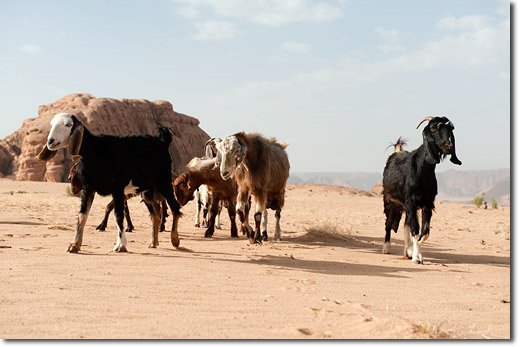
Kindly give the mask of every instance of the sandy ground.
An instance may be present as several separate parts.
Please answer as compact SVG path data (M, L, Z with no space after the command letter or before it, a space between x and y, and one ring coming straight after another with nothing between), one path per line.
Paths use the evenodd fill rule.
M193 226L193 202L182 209L185 215L180 222L181 251L170 246L168 233L160 234L160 248L148 249L150 223L145 206L137 198L130 201L129 206L136 229L129 237L129 253L118 254L111 251L116 238L114 217L110 218L107 232L101 233L95 230L109 199L97 196L87 223L81 254L67 254L66 250L73 237L80 200L66 195L66 184L18 182L0 178L0 256L1 260L0 301L0 337L4 339L25 338L286 338L290 339L323 338L486 338L509 339L510 332L510 208L482 210L470 205L439 203L432 221L431 236L424 248L425 265L416 265L402 257L403 231L393 235L392 255L381 254L384 231L384 218L381 198L355 195L345 188L321 186L289 186L282 218L283 240L250 247L244 237L232 240L229 236L229 219L223 217L223 230L217 230L214 239L204 239L204 230ZM270 210L269 234L273 236L274 218Z

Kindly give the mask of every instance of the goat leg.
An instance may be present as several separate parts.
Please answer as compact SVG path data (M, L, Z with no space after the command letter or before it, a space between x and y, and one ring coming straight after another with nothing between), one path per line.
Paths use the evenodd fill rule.
M231 225L231 237L239 237L235 217L236 214L235 205L230 199L228 202L228 214L230 219Z
M268 219L268 215L267 210L264 210L263 214L262 215L262 237L264 241L267 241L268 239L267 229Z
M130 215L128 207L127 199L124 203L124 208L125 218L127 222L127 227L126 232L131 232L135 229L134 228Z
M419 241L421 245L422 244L428 239L430 231L430 222L432 215L432 209L428 207L426 207L422 209L422 223L421 232L419 237Z
M143 195L145 204L149 212L152 223L152 237L148 247L151 248L155 248L159 245L158 236L160 220L159 214L160 214L159 210L160 208L158 203L154 200L153 196L145 193Z
M161 232L165 231L166 218L168 217L168 209L165 198L164 200L163 198L161 201L161 222L159 230L159 232Z
M81 205L77 225L75 238L74 242L70 244L67 251L70 253L79 253L82 243L83 233L85 225L87 221L88 215L94 199L95 193L93 190L82 190Z
M213 236L215 228L215 222L218 210L219 204L219 200L218 198L217 198L212 199L209 215L208 222L208 226L206 231L205 232L205 237L208 238L214 237Z
M105 209L105 214L103 219L100 224L96 227L96 230L103 231L105 231L108 223L108 219L110 214L114 208L114 202L112 199L107 205Z
M421 251L421 245L419 242L419 231L420 227L418 221L417 210L416 212L415 204L411 204L407 209L406 216L406 225L409 225L411 231L410 235L411 235L413 247L412 254L412 261L417 264L423 264L423 257Z
M114 207L114 212L118 229L118 233L116 245L115 245L113 250L116 252L127 252L126 246L127 242L126 235L123 224L124 218L124 201L125 203L124 190L122 189L113 193Z

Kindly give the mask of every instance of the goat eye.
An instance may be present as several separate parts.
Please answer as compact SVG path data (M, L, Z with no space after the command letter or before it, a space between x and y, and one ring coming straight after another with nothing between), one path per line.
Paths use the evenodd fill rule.
M72 127L72 124L69 123L69 124L64 125L67 127Z

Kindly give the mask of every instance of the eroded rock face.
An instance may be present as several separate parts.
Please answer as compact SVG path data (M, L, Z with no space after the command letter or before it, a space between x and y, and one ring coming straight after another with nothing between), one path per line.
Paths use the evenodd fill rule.
M5 176L14 174L17 180L24 180L62 182L66 181L71 164L70 156L67 150L61 149L54 158L47 162L40 161L36 157L45 144L50 127L50 121L55 114L61 112L68 112L75 115L91 133L108 135L127 136L148 134L156 136L158 127L162 126L171 129L173 140L170 148L173 164L173 174L177 175L184 170L185 165L195 156L204 156L204 145L209 137L199 126L199 121L195 118L175 112L171 104L167 101L151 101L140 99L123 99L97 98L89 94L70 94L51 104L40 106L37 118L26 120L21 128L0 142L0 172Z

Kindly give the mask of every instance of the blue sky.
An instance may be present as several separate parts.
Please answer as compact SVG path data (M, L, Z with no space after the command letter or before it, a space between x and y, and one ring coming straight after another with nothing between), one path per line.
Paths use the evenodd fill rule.
M37 115L39 105L50 103L69 93L88 92L99 97L161 99L170 100L176 111L199 117L201 127L212 136L224 137L240 130L257 131L290 143L288 150L293 171L382 171L389 152L384 149L401 134L410 140L409 150L421 144L421 131L414 128L426 114L447 115L455 124L458 154L464 165L457 169L490 169L510 166L510 85L509 10L508 1L490 0L423 0L267 1L210 0L142 1L0 1L0 138L19 128L23 120ZM447 159L438 170L454 167Z

